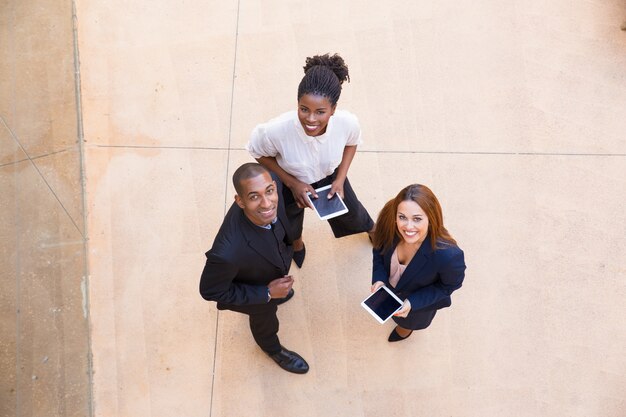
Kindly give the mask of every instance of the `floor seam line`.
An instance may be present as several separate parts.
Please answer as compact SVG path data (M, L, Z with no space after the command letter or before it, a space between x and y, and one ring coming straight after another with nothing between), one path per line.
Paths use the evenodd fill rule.
M445 155L507 155L511 156L515 155L526 156L579 156L602 157L626 157L626 153L586 153L564 152L511 152L467 151L415 151L387 150L358 150L359 153L401 154L422 154ZM233 150L242 151L247 149L244 147L207 147L191 146L187 147L183 146L154 146L132 145L94 145L95 147L104 148L152 149L194 150L206 150L229 151ZM230 134L232 130L232 115L229 129L229 144L231 139Z
M72 29L73 41L74 77L75 98L77 121L77 132L79 160L79 174L81 197L83 228L83 276L81 282L81 286L83 301L83 312L86 323L87 337L87 375L88 416L93 417L95 412L93 369L93 358L90 305L89 245L88 234L87 189L85 170L86 169L83 115L82 108L80 60L78 37L78 21L76 0L72 0Z
M40 159L49 156L55 155L61 153L67 152L72 148L67 148L65 149L56 151L44 154L37 156L31 157L32 160ZM4 167L18 164L29 160L27 156L26 158L15 161L0 164L0 168Z
M234 101L234 97L236 74L238 44L239 20L241 2L238 0L237 5L234 52L232 77L231 90L231 96L228 139L228 145L226 163L226 176L224 186L224 205L223 212L225 216L227 205L227 195L226 190L228 187L228 174L230 166L231 145L232 135L232 128ZM215 385L215 380L217 361L218 337L220 312L218 309L216 315L215 330L215 334L213 363L210 400L209 417L212 417Z
M17 144L27 157L29 161L37 173L63 210L70 221L74 226L78 232L83 238L85 237L83 233L72 217L67 209L46 179L42 172L34 161L29 155L13 131L6 123L6 122L0 114L0 120L5 127L8 131L15 142Z

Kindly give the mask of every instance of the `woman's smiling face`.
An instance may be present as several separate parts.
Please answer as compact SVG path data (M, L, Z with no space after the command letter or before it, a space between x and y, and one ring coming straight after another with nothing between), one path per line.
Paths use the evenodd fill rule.
M335 108L326 97L312 94L304 94L298 101L298 118L305 132L309 136L318 136L325 133L330 117L334 114Z
M404 241L408 244L421 244L428 235L429 220L422 208L413 200L406 200L401 202L398 206L396 217L396 222L398 230Z

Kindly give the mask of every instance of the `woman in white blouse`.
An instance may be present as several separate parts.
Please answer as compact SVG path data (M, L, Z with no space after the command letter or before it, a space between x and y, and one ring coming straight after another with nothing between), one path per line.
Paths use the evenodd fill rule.
M356 116L346 111L336 109L343 81L349 81L348 69L343 59L337 54L330 56L326 54L307 58L304 69L305 75L298 87L298 109L281 115L254 128L247 149L258 162L278 175L283 184L283 196L294 237L294 261L301 268L305 254L305 246L301 237L305 206L311 207L307 197L309 191L316 199L315 189L327 185L331 185L330 197L337 193L342 197L349 211L345 214L328 220L336 238L363 232L373 233L374 222L355 194L347 178L347 174L358 145L362 143L359 123Z

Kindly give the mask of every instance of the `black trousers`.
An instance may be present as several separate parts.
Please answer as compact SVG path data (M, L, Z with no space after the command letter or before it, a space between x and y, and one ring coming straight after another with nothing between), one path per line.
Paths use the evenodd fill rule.
M335 237L338 238L358 233L367 232L373 228L374 222L362 204L358 199L347 177L344 183L344 202L349 211L342 215L328 220ZM293 239L295 240L301 237L303 228L304 212L304 208L299 208L290 189L285 186L282 193L288 219L290 220ZM310 185L316 189L331 184L336 177L337 171L335 170L331 175Z
M226 305L218 303L218 309L223 310L225 309L242 313L249 316L249 325L254 339L261 349L270 354L277 353L282 349L277 334L279 330L279 321L276 314L278 306L274 299L269 302L270 303L257 305L243 305L239 306L233 305Z

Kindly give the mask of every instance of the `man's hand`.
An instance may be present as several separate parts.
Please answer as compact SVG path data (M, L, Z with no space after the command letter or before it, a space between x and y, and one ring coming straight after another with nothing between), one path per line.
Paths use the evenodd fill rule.
M289 292L292 287L294 280L292 276L287 276L287 275L280 278L273 280L268 284L268 288L270 293L271 298L283 298L287 296Z

